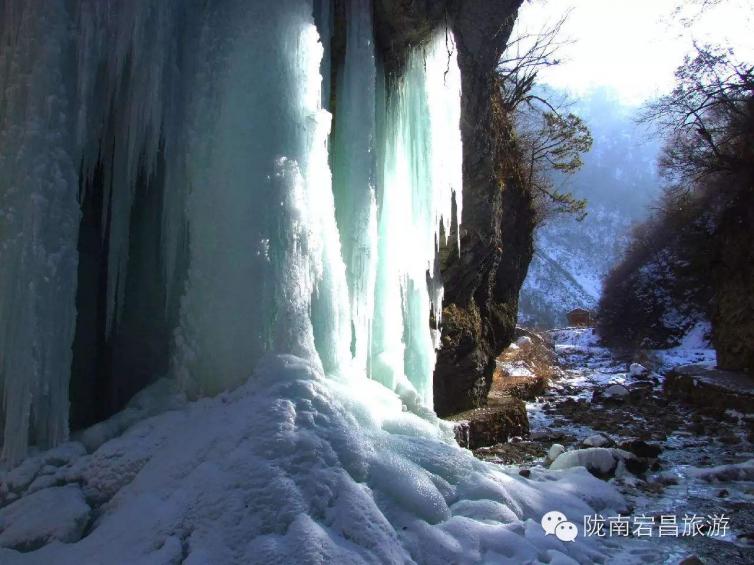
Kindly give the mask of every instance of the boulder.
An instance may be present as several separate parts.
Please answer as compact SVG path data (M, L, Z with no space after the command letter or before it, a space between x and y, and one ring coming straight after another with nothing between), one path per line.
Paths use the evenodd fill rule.
M592 397L592 402L612 402L621 403L628 399L630 391L625 385L615 383L601 389L594 389Z
M465 448L469 448L470 442L470 425L469 421L465 420L453 421L453 426L454 436L459 446Z
M611 447L615 445L614 441L606 435L598 433L590 436L584 439L581 443L586 447Z
M562 453L553 461L549 468L553 470L560 470L574 467L583 466L593 475L599 478L605 479L615 476L621 465L634 474L638 474L642 472L641 468L646 469L633 454L620 449L611 448L592 447L594 448L579 449Z
M668 398L694 405L705 410L717 409L721 414L726 410L731 409L746 413L750 412L754 402L754 378L746 374L707 368L700 365L682 365L669 371L663 384L663 392Z
M463 412L448 418L455 423L456 437L462 446L472 449L494 445L498 443L504 443L514 437L528 434L529 426L525 403L518 399L511 397L505 397L494 401L487 406Z
M630 375L636 377L648 374L649 370L642 365L638 363L632 363L629 368Z
M662 451L662 449L659 445L651 444L639 439L628 440L619 444L620 448L642 458L648 458L653 459L658 457Z
M520 349L524 351L530 350L533 346L532 339L528 336L521 336L516 340L515 345Z

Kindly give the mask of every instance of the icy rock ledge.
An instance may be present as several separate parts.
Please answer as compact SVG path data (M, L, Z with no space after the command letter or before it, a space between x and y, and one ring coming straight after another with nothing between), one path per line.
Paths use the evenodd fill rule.
M578 524L587 513L625 510L625 502L616 491L581 468L554 472L533 469L529 479L476 459L452 441L452 429L426 414L423 418L404 410L400 399L386 388L363 378L344 381L324 378L311 364L293 356L269 357L247 384L232 392L208 398L141 420L94 451L66 464L56 475L69 499L54 502L60 513L91 508L96 519L83 539L72 543L51 543L27 554L0 548L2 564L157 563L368 563L525 562L531 560L592 562L606 559L602 548L589 538L567 544L545 534L538 522L545 512L556 509ZM33 496L47 496L46 489L13 503L32 508ZM74 541L74 535L55 537L61 541Z

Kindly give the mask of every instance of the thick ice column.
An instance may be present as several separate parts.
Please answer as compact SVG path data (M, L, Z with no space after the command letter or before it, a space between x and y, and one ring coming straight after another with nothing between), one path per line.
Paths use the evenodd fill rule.
M409 56L404 74L388 97L385 119L385 140L382 188L380 192L379 243L372 359L373 376L393 388L411 387L425 406L432 407L432 373L434 368L436 339L430 327L430 313L433 309L438 324L441 308L442 292L435 263L441 224L445 234L449 234L454 194L459 211L461 203L460 73L457 66L452 36L439 32L427 46L415 49Z
M73 116L69 52L69 21L64 2L24 2L11 0L0 4L0 130L0 388L2 395L0 426L3 430L2 459L14 464L23 456L30 440L43 445L53 445L67 438L68 397L67 391L71 357L70 349L75 321L76 239L79 218L76 168L70 151L74 141L71 136Z
M375 128L376 72L372 20L371 0L352 0L346 5L347 39L344 67L338 72L337 111L333 141L333 188L335 195L336 215L341 238L343 257L347 270L350 301L352 336L349 340L356 370L364 375L367 370L367 360L370 343L371 322L374 308L374 291L376 272L377 228L375 185L376 154L375 147Z
M187 202L190 246L190 265L177 336L175 367L188 389L196 393L213 393L243 381L251 374L257 360L266 352L291 353L308 358L320 358L328 369L339 365L347 353L347 290L336 226L327 151L330 117L321 107L321 80L319 72L322 50L312 18L312 2L289 0L282 2L231 2L213 11L199 37L196 86L189 109L187 175L191 187Z

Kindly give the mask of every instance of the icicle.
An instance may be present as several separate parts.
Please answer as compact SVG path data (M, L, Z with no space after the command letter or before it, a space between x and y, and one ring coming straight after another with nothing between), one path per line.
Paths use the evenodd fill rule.
M181 4L173 2L145 3L125 3L112 0L85 0L77 5L78 63L78 135L84 174L90 178L100 158L107 162L103 184L106 200L103 223L106 227L108 240L107 331L111 331L123 305L127 271L130 216L137 178L141 172L150 175L153 171L161 140L165 133L175 133L175 123L181 109L180 98L174 95L181 91L176 58ZM170 248L167 273L172 274L174 248Z
M370 375L431 407L431 379L437 336L429 327L430 313L439 321L443 291L435 258L441 225L448 235L454 192L460 215L460 81L451 39L442 33L410 55L406 74L388 96L375 60L371 0L349 0L346 56L337 87L338 113L333 141L334 183L327 163L331 115L326 111L328 74L310 0L253 1L231 0L221 3L84 1L38 3L4 0L1 29L0 76L0 384L2 395L3 458L18 461L30 441L50 445L67 437L67 393L75 319L80 187L103 191L102 221L91 221L100 229L106 278L106 339L117 333L134 273L128 273L134 198L160 162L162 224L139 232L163 262L165 309L178 302L172 370L195 395L220 391L246 380L260 357L269 352L291 353L311 359L331 375ZM317 1L317 22L325 44L329 43L330 1Z
M460 76L451 35L440 33L424 48L417 49L409 55L405 74L388 99L385 129L386 142L379 225L379 251L374 330L373 375L387 386L414 389L425 406L432 407L432 377L438 336L433 334L429 324L431 309L439 322L441 309L442 291L436 267L436 254L441 226L449 234L454 194L459 212L461 208Z
M354 359L355 371L366 374L370 337L370 330L374 306L374 290L376 274L377 230L377 206L375 192L375 136L376 70L372 24L372 6L370 0L352 0L347 6L347 38L345 64L339 75L337 98L338 112L333 144L334 182L336 213L349 285L352 335L349 341Z
M333 8L332 4L333 0L314 0L314 15L315 23L319 32L320 43L323 45L323 55L320 67L320 72L322 79L322 108L329 110L331 87L331 51L333 20Z

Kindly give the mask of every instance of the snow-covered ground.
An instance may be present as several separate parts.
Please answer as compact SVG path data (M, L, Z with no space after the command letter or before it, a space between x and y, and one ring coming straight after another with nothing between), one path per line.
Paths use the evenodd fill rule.
M519 469L480 461L453 443L451 427L425 412L409 410L397 396L372 380L354 384L323 377L316 368L295 356L270 357L246 385L218 396L190 402L162 382L140 395L125 412L53 450L35 453L17 468L0 473L0 547L0 564L162 563L510 563L671 562L700 549L684 539L616 539L579 536L572 544L545 533L539 521L546 512L560 510L581 529L585 516L727 511L735 508L727 535L707 541L740 551L754 497L751 445L742 437L734 449L710 435L696 435L683 426L669 432L662 442L661 466L640 479L624 471L608 481L597 480L581 466L547 471L543 460L521 476ZM577 422L546 406L554 401L588 402L595 391L611 384L633 386L637 372L599 346L591 329L569 329L551 333L566 373L540 401L527 403L532 432L563 433L570 451L601 430L583 419ZM634 428L651 427L646 414L637 414ZM730 413L730 422L740 422L750 416ZM686 419L691 420L690 411L674 407ZM696 354L678 352L678 358L694 358ZM597 449L593 456L605 458L607 452Z
M451 427L428 414L420 416L408 411L396 394L366 379L358 387L321 376L315 368L297 357L271 357L249 383L230 393L194 401L157 402L167 410L123 425L100 427L116 435L89 453L80 441L32 456L15 470L1 474L0 543L16 549L0 549L0 564L184 563L189 564L260 563L519 563L541 561L559 564L605 560L605 548L593 540L561 541L544 532L539 522L544 513L557 509L576 522L593 511L616 512L626 504L614 488L579 469L551 472L536 469L527 479L512 470L480 461L453 443Z

